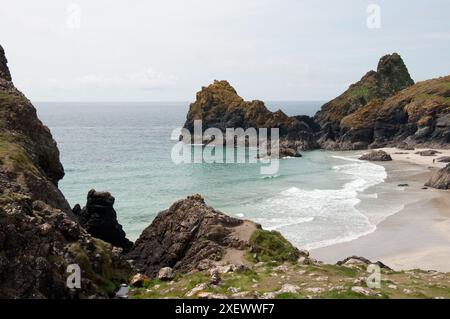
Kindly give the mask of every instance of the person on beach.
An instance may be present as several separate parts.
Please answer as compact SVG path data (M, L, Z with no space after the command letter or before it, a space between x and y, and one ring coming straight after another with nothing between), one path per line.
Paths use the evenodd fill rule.
M433 159L433 164L435 164L435 159Z

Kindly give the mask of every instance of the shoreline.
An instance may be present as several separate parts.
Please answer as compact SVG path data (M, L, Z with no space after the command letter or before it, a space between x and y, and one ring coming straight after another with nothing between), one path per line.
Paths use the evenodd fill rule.
M377 223L375 231L354 240L311 250L311 256L326 263L333 263L353 255L365 257L373 261L380 261L396 270L423 269L450 272L450 198L448 191L437 190L429 188L423 189L425 183L436 169L443 167L447 164L438 162L433 163L432 159L450 155L450 150L437 150L443 153L433 157L425 157L414 153L422 150L406 151L389 148L384 150L392 155L393 161L375 163L383 166L386 170L388 176L383 183L372 187L368 192L378 192L381 187L387 187L379 195L378 202L388 202L392 207L396 204L403 204L403 208ZM359 206L371 205L370 200L362 200ZM399 187L398 184L409 184L405 187Z

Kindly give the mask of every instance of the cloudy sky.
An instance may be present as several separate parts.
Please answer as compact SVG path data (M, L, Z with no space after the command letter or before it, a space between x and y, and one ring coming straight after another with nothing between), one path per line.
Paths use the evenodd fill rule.
M245 99L282 100L326 100L335 96L370 69L375 69L379 58L386 53L399 52L403 57L414 80L420 80L450 74L450 0L411 1L317 0L131 0L38 0L0 0L0 44L5 48L15 84L34 101L187 101L195 99L195 92L215 79L228 79ZM379 17L376 8L381 8Z

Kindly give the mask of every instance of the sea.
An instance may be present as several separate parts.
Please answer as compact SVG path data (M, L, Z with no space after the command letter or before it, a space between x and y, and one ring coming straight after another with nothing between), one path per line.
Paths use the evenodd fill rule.
M156 215L178 200L193 194L201 194L209 205L229 215L258 222L266 229L277 230L298 247L304 249L314 249L352 240L375 231L378 223L388 216L402 209L402 205L382 202L377 200L380 193L393 191L383 184L388 175L383 166L358 160L355 152L331 152L318 150L304 153L302 158L290 158L281 160L278 172L270 175L261 174L261 163L174 163L171 154L177 142L177 133L184 123L190 102L97 102L93 103L51 102L34 102L38 116L50 129L59 147L61 159L65 169L65 176L59 185L70 204L85 205L87 193L91 189L110 192L115 198L115 207L119 220L130 239L135 241ZM318 101L278 101L265 103L272 110L282 109L288 115L313 115L324 102Z

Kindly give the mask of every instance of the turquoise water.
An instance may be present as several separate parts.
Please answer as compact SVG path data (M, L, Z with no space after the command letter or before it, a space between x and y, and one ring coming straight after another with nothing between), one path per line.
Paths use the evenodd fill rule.
M85 204L87 192L92 188L111 192L116 198L115 206L121 223L131 239L136 239L145 227L149 225L158 212L167 208L176 200L195 193L202 194L209 205L228 214L257 221L267 228L278 230L301 248L321 247L337 242L352 239L374 230L374 224L358 209L359 195L370 187L381 183L386 177L384 167L356 160L354 156L322 151L306 152L302 158L281 160L278 174L267 176L260 174L260 164L174 164L171 159L171 150L176 141L171 139L172 131L183 125L189 103L35 103L41 120L49 126L58 144L66 175L59 185L72 206L77 203ZM269 106L287 105L284 111L289 114L314 114L322 102L273 102Z

